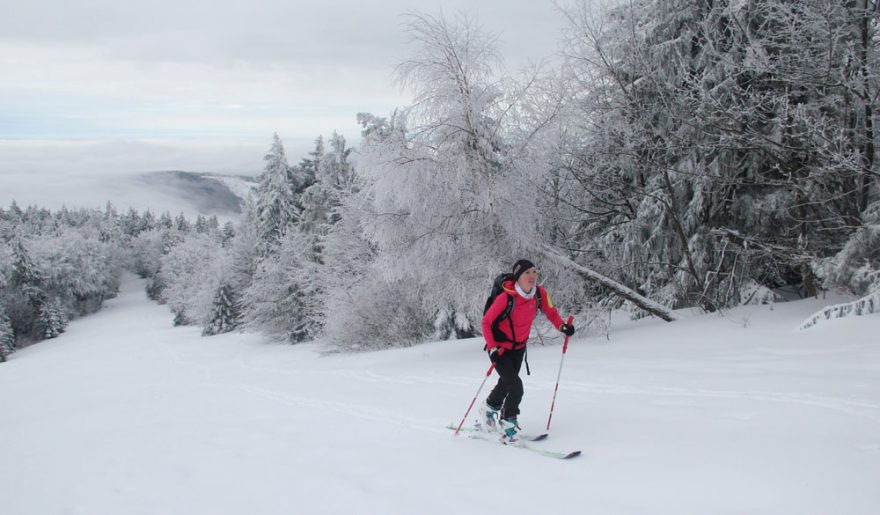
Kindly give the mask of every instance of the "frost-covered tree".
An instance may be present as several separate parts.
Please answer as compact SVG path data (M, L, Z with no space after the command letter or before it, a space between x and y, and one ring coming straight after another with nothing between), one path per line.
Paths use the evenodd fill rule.
M184 234L189 233L192 229L192 223L188 219L182 211L174 219L174 228L179 232Z
M297 166L293 167L291 172L295 186L294 194L298 196L315 182L325 155L325 144L323 136L319 136L315 141L315 148L309 152L307 157L303 158Z
M170 213L166 211L160 217L157 223L157 228L173 229L174 225L174 221L170 215Z
M604 264L608 272L670 306L697 305L710 309L746 301L755 282L772 287L799 282L807 293L814 291L813 267L808 265L837 248L861 221L860 211L877 187L865 187L864 176L877 176L873 168L873 111L854 93L875 82L876 73L856 74L851 69L876 70L876 57L865 53L865 12L848 5L816 1L706 2L644 0L614 8L597 19L586 2L567 12L572 26L568 42L570 73L566 76L573 91L573 117L582 120L574 134L568 133L556 163L571 194L564 197L565 209L576 222L567 236L584 261ZM852 122L863 129L853 139Z
M244 208L242 220L235 231L234 238L225 242L224 247L229 249L231 262L231 269L229 273L229 283L238 296L252 283L259 258L257 247L259 241L255 210L251 202L247 201Z
M160 266L160 260L166 249L163 234L163 230L154 229L141 232L138 236L132 239L130 244L131 260L131 264L133 271L143 278L149 278L157 276Z
M63 333L67 325L68 320L60 304L56 298L42 305L37 317L37 326L40 333L43 338L48 339L54 338Z
M161 258L161 266L158 277L165 286L162 297L175 315L175 325L197 324L205 328L211 317L215 294L231 268L231 260L216 238L211 236L191 232L186 239Z
M341 198L352 191L354 176L353 166L349 162L351 148L347 147L344 137L334 132L330 140L330 151L321 154L316 171L314 183L305 190L299 200L302 207L302 212L298 225L299 230L308 234L325 234L330 226L338 221L341 216L339 209L341 205Z
M283 144L277 133L273 137L273 143L264 158L266 164L263 172L260 177L260 183L256 191L255 219L259 241L259 249L262 254L268 253L270 249L278 244L287 231L290 225L297 221L299 213L296 203L295 193L299 186L294 179L287 160Z
M34 261L42 272L45 290L49 297L56 299L68 318L90 313L99 309L104 299L113 296L118 289L118 283L124 257L118 241L103 241L100 234L91 233L85 229L58 229L53 236L41 236L30 239L30 248Z
M14 344L19 347L61 334L70 319L96 311L105 299L115 295L118 288L119 275L126 258L122 248L129 236L122 231L118 217L109 205L107 211L63 208L54 213L42 208L30 207L25 211L12 209L0 215L0 304L9 330L4 332L3 338L15 338ZM133 211L128 213L129 221L142 218Z
M8 356L15 351L15 335L10 321L5 311L5 307L0 303L0 362L5 362Z
M227 284L221 284L216 293L214 298L210 315L202 334L207 336L230 332L238 326L240 317L240 310L232 288Z
M880 292L880 202L876 202L865 210L863 226L855 231L838 253L820 262L817 268L819 275L824 281L824 286L831 288L845 288L855 295L862 295Z
M243 292L242 300L244 321L250 327L261 331L273 337L294 343L312 339L320 333L323 322L320 297L315 280L320 268L310 247L311 237L297 231L290 231L285 235L276 252L262 259L257 265L252 282Z
M6 305L6 311L16 337L25 342L35 341L41 339L37 325L37 319L47 300L43 274L34 262L27 248L22 237L18 234L10 244L12 262L9 273L7 287L2 290L4 297L1 302Z
M363 141L357 170L366 183L361 195L368 212L363 221L363 230L378 249L373 273L387 284L407 284L407 290L431 293L413 300L427 316L411 326L426 328L423 338L431 335L434 320L441 313L451 319L479 320L481 305L466 294L473 284L487 281L522 249L536 241L534 204L521 187L543 168L528 152L528 137L540 123L533 124L532 131L516 131L513 122L520 98L507 92L493 36L480 29L473 21L462 16L454 21L415 13L409 18L408 28L413 44L412 55L397 67L398 83L412 92L416 103L404 112L397 112L383 129L377 117L364 118L366 131L376 131ZM376 291L390 295L396 288L381 287ZM383 337L392 340L398 336L391 331ZM388 307L398 302L379 301Z

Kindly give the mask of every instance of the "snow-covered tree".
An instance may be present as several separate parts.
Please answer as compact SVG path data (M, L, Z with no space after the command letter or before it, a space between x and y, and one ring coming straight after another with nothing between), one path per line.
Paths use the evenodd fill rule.
M231 267L229 279L229 283L238 296L252 283L259 258L257 247L259 240L255 209L249 200L245 205L242 219L235 232L234 238L227 241L224 247L229 249L231 260Z
M2 303L6 305L6 311L15 334L18 339L27 342L42 339L36 326L37 318L47 300L43 275L31 257L22 237L18 235L11 243L12 265L9 274L8 286L3 290L4 296Z
M473 296L463 295L475 283L486 283L528 246L536 242L536 207L525 186L543 167L529 152L529 137L542 123L536 120L530 130L517 131L514 122L522 96L506 92L493 36L481 30L472 20L462 17L452 22L443 17L412 14L408 26L413 43L413 54L397 67L398 83L412 92L416 101L405 113L397 112L384 129L376 124L379 118L363 118L376 131L364 140L358 162L358 172L366 184L361 196L368 211L361 228L378 249L372 281L380 279L396 287L376 287L377 293L392 295L377 304L391 309L397 286L407 284L407 290L431 293L411 300L421 305L415 310L428 313L427 317L410 323L412 328L425 328L424 338L431 334L434 321L440 313L453 320L478 320L482 308ZM386 337L392 340L398 336L390 330Z
M158 278L165 286L162 297L175 315L175 325L197 324L205 327L211 318L213 302L216 292L231 268L231 259L215 237L192 233L182 242L161 258L161 266Z
M354 176L353 166L348 162L352 148L348 148L344 137L334 132L330 140L330 151L321 155L317 166L314 183L304 191L299 201L302 207L302 212L298 225L300 231L310 234L325 234L330 226L338 221L341 216L339 209L341 202L341 197L352 191Z
M118 283L124 257L119 242L104 242L99 235L80 229L65 228L57 230L54 236L41 236L30 239L30 248L34 261L42 272L45 290L49 296L57 300L68 318L96 311L100 306L104 299L115 294L118 289Z
M577 132L568 134L557 162L568 194L562 202L575 223L569 235L568 246L578 250L583 261L606 264L607 272L670 306L699 305L709 310L744 301L754 282L773 287L800 281L806 293L814 291L813 262L839 246L861 219L860 211L877 187L866 186L864 176L876 176L873 163L873 108L858 100L876 84L876 54L864 46L865 9L820 1L706 2L644 0L616 7L597 18L586 1L567 12L572 25L568 41L573 118L579 120ZM853 119L860 130L852 131Z
M255 218L259 243L259 249L262 254L268 253L271 248L277 245L286 233L290 225L298 219L299 211L296 205L295 193L299 186L294 180L286 156L283 144L277 133L273 137L273 143L264 159L266 163L264 170L260 177L260 183L256 191Z
M189 233L192 229L192 224L186 217L182 211L174 220L174 226L177 231L184 234Z
M41 306L37 319L37 326L40 333L43 338L48 339L55 338L64 332L68 321L63 309L57 299L54 299Z
M319 264L314 260L315 254L310 247L311 237L297 231L289 231L280 243L277 252L261 260L258 264L253 277L253 281L245 290L242 297L245 323L250 327L261 331L271 336L293 343L309 340L319 334L323 323L323 312L321 308L321 299L314 279L319 271Z
M214 298L210 315L206 325L203 330L203 335L213 335L220 334L232 331L238 326L240 317L240 310L232 288L227 284L221 284L216 293Z
M9 318L6 314L4 305L0 304L0 362L5 362L7 357L15 351L15 335Z

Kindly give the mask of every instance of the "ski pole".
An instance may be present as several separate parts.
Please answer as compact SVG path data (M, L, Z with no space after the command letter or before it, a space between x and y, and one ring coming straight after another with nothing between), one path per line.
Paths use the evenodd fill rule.
M562 360L561 358L557 379L550 410L550 414L548 418L548 422L546 430L549 431L553 413L555 405L555 401L561 376L561 373L565 355L568 347L569 336L566 334L562 351ZM570 316L567 321L567 325L571 325L573 321L573 316Z
M495 363L493 362L490 367L486 373L484 378L478 389L476 394L470 404L463 418L457 428L455 432L455 436L457 436L472 408L481 391L487 380L495 368Z

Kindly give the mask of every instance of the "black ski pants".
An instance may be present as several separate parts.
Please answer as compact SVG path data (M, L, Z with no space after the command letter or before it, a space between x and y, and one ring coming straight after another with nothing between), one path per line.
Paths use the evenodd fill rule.
M522 380L519 375L526 351L524 347L518 350L505 350L501 356L495 356L494 361L496 365L495 370L499 376L498 382L486 399L487 404L496 408L501 408L501 418L507 419L514 418L519 414L519 408L524 392Z

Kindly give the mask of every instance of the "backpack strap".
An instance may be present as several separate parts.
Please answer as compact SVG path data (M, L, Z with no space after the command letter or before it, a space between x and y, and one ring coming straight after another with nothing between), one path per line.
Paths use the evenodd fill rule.
M501 342L506 341L510 341L515 344L516 340L512 320L510 316L514 306L514 300L513 296L506 292L502 292L501 294L506 296L507 300L505 309L495 320L492 325L493 335L497 341ZM498 325L506 318L510 325L512 340L509 340L506 335L499 330Z
M495 337L496 341L510 341L515 344L518 343L516 337L511 317L510 316L514 306L514 296L506 291L502 291L501 295L507 295L507 303L505 309L492 324L493 334ZM508 319L512 340L509 340L503 333L498 330L498 325L506 318ZM540 286L536 286L536 291L535 291L537 306L537 311L543 311L543 306L541 290Z

